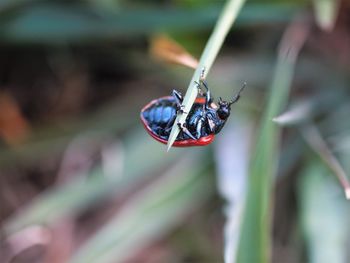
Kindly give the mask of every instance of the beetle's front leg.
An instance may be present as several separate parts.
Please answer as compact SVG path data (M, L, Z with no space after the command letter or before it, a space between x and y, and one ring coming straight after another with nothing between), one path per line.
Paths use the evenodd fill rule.
M196 140L196 139L190 132L185 125L186 124L177 123L178 126L180 130L184 133L189 137L194 140Z
M201 81L197 82L199 81L194 81L196 85L197 89L199 95L204 96L205 96L205 93L202 91L201 86L202 85Z
M184 110L184 105L182 104L183 100L183 98L182 94L174 89L172 92L172 96L173 96L176 102L176 106L177 112L180 112L181 114L185 113Z
M207 82L203 79L202 81L201 79L202 84L206 90L205 95L206 99L205 104L207 110L209 108L211 103L213 102L213 98L212 98L210 90L209 90Z
M205 107L206 109L210 108L210 104L213 102L213 98L207 84L206 80L202 79L201 78L199 82L196 81L197 86L199 94L203 96L205 96ZM201 88L203 86L205 89L204 93Z

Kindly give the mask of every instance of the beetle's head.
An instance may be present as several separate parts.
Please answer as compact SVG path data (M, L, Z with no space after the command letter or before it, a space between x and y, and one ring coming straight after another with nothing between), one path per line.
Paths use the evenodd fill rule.
M231 105L239 100L240 96L240 94L246 86L246 83L244 83L240 90L236 93L231 101L227 102L222 100L221 96L219 99L218 105L219 103L219 108L217 109L217 113L220 119L225 120L229 117L231 108Z
M219 108L217 109L217 113L220 119L225 120L229 117L230 113L231 106L230 102L223 101L221 97L219 99L218 105L219 103Z

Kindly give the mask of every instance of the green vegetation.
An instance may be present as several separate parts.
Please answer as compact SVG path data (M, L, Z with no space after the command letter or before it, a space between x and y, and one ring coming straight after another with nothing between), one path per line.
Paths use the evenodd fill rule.
M84 1L17 0L0 2L0 88L0 217L3 241L0 251L1 262L133 262L285 262L348 262L349 221L348 184L350 146L349 97L349 25L345 19L349 14L349 4L335 0L263 1L230 1L225 9L225 1L174 0L164 1L89 0ZM156 142L147 134L139 120L140 109L152 99L170 94L173 88L185 93L188 85L198 78L204 65L209 72L207 80L215 98L229 98L247 81L247 86L238 103L234 104L227 124L211 145L205 147L173 148L167 153L167 146ZM149 50L153 37L160 33L172 37L197 57L201 57L199 66L195 71L157 61L151 57ZM215 25L227 25L214 44L209 40ZM226 24L217 23L222 10L230 10L234 6ZM201 56L208 42L210 49Z

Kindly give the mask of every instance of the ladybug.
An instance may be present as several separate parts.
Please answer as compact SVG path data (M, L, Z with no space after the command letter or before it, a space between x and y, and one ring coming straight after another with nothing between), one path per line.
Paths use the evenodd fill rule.
M173 145L174 147L202 146L210 144L214 139L214 135L220 132L227 120L230 114L231 105L239 100L240 94L246 85L245 83L232 100L228 102L224 101L220 98L217 104L214 102L207 84L205 80L200 80L200 84L196 82L200 97L197 97L188 115L184 125L176 124L180 127L180 132ZM164 144L167 144L168 139L178 113L183 113L183 98L180 92L173 90L172 95L163 97L153 100L141 109L140 117L143 125L147 132L156 140ZM201 90L204 86L204 91Z

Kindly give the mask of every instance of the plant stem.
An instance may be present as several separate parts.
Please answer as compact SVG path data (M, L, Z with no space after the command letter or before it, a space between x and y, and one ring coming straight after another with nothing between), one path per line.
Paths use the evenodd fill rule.
M342 186L347 200L350 200L350 183L348 179L345 171L339 162L328 147L316 126L310 124L305 126L301 131L304 138L310 146L321 158L324 162L334 173Z
M279 147L281 129L271 120L283 110L287 103L292 83L297 58L309 33L310 27L303 17L297 17L291 23L285 32L279 46L277 61L274 74L269 93L268 103L264 111L260 126L259 126L254 149L250 163L248 178L247 194L245 202L245 210L241 225L241 230L236 262L240 263L253 262L266 263L271 261L271 216L273 207L272 196L274 179L276 172L278 157L280 152Z
M180 131L177 123L183 124L186 120L188 113L189 113L198 93L197 85L195 82L201 78L202 70L205 69L204 73L202 77L205 78L209 71L219 51L228 32L236 18L239 12L245 1L246 0L228 0L222 12L208 41L200 59L199 64L194 73L189 85L183 101L184 108L183 113L178 115L175 121L168 140L167 149L168 152L169 150L176 139Z

